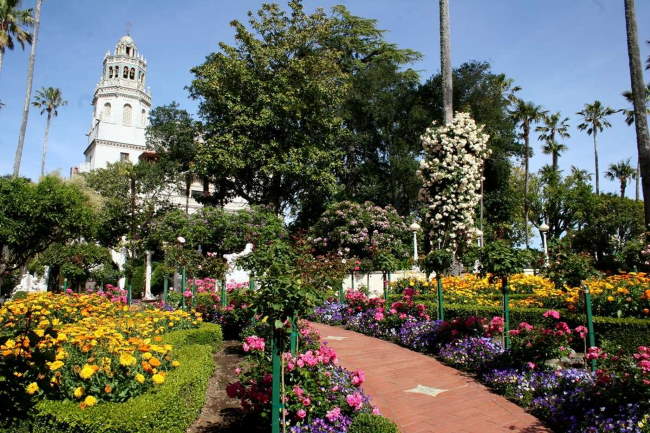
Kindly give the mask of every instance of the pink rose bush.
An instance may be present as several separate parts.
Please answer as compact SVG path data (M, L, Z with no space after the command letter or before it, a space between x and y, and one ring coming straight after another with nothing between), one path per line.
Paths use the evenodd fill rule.
M360 370L350 372L338 366L336 352L326 344L311 340L302 340L303 337L313 338L314 331L310 330L307 322L300 322L299 337L301 346L305 345L303 350L295 355L285 351L281 356L286 391L282 397L288 427L299 429L315 423L341 428L349 425L356 414L377 412L360 388L365 380L365 373ZM247 355L246 362L237 375L237 380L227 386L228 397L239 399L243 409L250 413L268 418L271 408L270 403L272 387L271 360L269 345L263 337L252 335L244 338L242 346Z

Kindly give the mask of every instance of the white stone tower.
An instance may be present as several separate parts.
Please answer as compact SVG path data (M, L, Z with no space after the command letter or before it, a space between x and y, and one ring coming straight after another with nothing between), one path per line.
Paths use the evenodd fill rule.
M112 55L109 51L104 55L102 76L95 89L92 104L94 108L91 128L88 137L88 145L84 152L86 162L79 167L80 173L106 167L108 163L127 160L137 164L139 156L146 150L145 131L151 106L151 93L146 87L147 69L147 62L139 52L132 37L125 35L118 42Z

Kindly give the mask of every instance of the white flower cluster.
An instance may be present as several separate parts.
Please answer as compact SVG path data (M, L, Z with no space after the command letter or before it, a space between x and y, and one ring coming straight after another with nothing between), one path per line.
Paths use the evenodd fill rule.
M468 113L456 113L451 124L439 126L434 122L421 137L424 153L418 172L423 184L418 197L427 207L426 216L431 228L430 237L433 249L446 248L455 249L459 244L470 240L474 232L476 208L480 199L479 193L483 162L491 153L487 146L489 136L483 132L483 127L477 125Z

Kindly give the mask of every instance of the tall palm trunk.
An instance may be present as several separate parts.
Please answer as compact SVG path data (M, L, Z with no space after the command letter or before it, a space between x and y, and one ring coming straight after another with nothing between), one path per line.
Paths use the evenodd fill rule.
M639 160L637 156L636 165L636 176L634 179L634 200L639 201L639 183L641 180L641 170L639 166Z
M0 50L0 71L1 73L3 63L4 51L2 50Z
M444 124L450 124L453 119L453 98L452 75L450 37L449 9L448 4L448 0L440 0L439 4L440 14L440 46L441 68L441 72L443 84L443 102Z
M620 178L620 197L623 198L625 197L625 191L627 184L627 180L622 178L621 180Z
M529 141L530 127L527 120L523 125L524 137L524 142L525 146L524 153L524 214L525 224L524 228L525 236L525 244L527 249L529 246L528 221L528 198L529 176Z
M593 134L594 147L595 165L595 185L596 193L598 196L599 192L599 167L598 156L597 137L596 139L597 134L597 130L595 126L594 125Z
M554 172L557 172L558 168L559 160L559 155L557 151L554 151L552 154L552 168Z
M633 101L635 123L640 170L642 181L644 201L644 214L646 227L650 227L650 138L646 113L645 92L645 86L643 80L643 73L638 42L637 26L636 21L634 0L625 0L625 13L629 63Z
M51 119L51 112L48 111L46 126L44 137L42 153L41 166L41 177L45 176L45 164L47 153L47 148L49 132L50 125Z
M38 40L38 35L40 24L40 18L42 2L44 0L36 0L33 28L33 36L29 61L27 80L27 85L24 103L22 120L19 134L19 138L15 156L13 171L13 176L18 178L19 174L22 156L31 100L32 94L32 87L36 52L36 48Z

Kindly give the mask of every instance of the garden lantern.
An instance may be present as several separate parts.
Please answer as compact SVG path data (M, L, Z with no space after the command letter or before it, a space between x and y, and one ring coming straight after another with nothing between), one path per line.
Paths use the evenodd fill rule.
M548 251L546 234L549 230L549 226L545 223L543 223L539 228L540 233L541 233L545 259L545 266L549 266L549 258Z
M421 228L419 224L418 223L414 221L409 227L409 228L413 233L413 259L414 261L413 270L418 271L419 271L418 262L417 239L417 233L420 229Z

